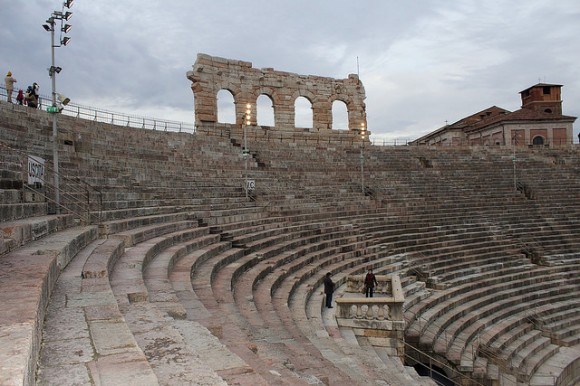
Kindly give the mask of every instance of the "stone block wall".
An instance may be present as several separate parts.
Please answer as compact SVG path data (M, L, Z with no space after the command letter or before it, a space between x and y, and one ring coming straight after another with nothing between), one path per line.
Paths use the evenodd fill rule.
M250 105L250 125L256 125L257 100L260 95L267 95L273 102L275 125L276 130L286 130L295 128L295 100L299 97L305 97L312 103L313 115L313 131L332 130L332 103L338 99L347 105L349 130L359 133L361 129L366 132L365 89L357 75L351 73L345 80L311 75L301 75L275 70L271 68L254 69L251 62L214 57L199 53L191 71L187 72L187 77L192 83L191 87L195 97L195 109L196 125L217 122L217 95L220 90L229 90L234 98L236 113L236 125L240 126L244 123L247 106Z

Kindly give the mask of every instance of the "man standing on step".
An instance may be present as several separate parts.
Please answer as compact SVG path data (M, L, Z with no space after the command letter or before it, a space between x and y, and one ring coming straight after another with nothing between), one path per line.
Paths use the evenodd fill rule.
M12 103L12 98L13 86L17 81L12 76L12 75L11 71L8 71L6 76L4 80L5 82L6 89L7 95L7 101L8 103Z
M330 272L326 274L324 281L324 289L326 301L326 307L329 308L333 308L332 305L332 296L334 291L334 287L335 285L331 278L331 274Z
M372 270L372 268L369 268L367 275L366 275L364 283L365 287L365 293L366 297L373 297L373 293L375 285L379 285L374 274Z

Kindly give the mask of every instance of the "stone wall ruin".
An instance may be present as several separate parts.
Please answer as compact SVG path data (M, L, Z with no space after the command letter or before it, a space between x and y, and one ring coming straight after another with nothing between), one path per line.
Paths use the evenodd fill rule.
M245 121L246 105L250 106L250 125L257 125L257 100L260 95L267 95L272 101L274 113L274 130L291 130L295 128L295 102L298 97L304 97L310 101L313 111L313 125L311 130L317 132L332 131L332 103L338 100L345 103L348 113L348 130L354 134L362 132L368 139L365 105L365 89L357 75L351 74L345 79L335 79L327 77L297 74L275 70L271 68L254 69L251 62L214 57L204 54L198 54L192 69L185 74L191 82L194 96L196 126L217 122L217 95L220 90L228 90L233 95L236 113L236 126L241 126Z

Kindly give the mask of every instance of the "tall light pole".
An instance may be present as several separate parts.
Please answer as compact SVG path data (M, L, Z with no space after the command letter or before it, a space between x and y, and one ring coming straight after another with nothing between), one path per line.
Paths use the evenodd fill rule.
M360 158L361 182L361 187L363 195L364 197L365 193L364 172L364 147L366 132L366 130L364 122L361 123L360 134L361 139Z
M513 152L512 154L513 170L513 178L514 190L514 194L517 194L517 187L516 168L516 150L517 138L515 135L513 138L513 144L512 148Z
M248 163L249 151L247 145L247 135L246 131L248 126L250 126L251 122L251 106L248 102L246 105L246 110L244 115L243 130L243 139L244 143L243 148L243 156L245 160L245 169L244 178L245 192L246 200L248 197Z
M52 114L52 128L53 158L55 201L55 209L57 214L60 213L60 199L59 176L58 141L57 115L60 111L57 105L56 80L56 74L61 72L62 68L55 66L55 47L66 46L71 38L62 35L62 33L68 33L71 28L71 25L63 23L72 17L72 13L68 11L64 12L64 8L70 9L75 0L66 0L63 4L62 11L54 11L43 26L46 31L51 33L51 67L48 69L52 84L52 105L47 108L47 111ZM60 20L60 30L61 34L58 45L55 44L55 30L57 20Z

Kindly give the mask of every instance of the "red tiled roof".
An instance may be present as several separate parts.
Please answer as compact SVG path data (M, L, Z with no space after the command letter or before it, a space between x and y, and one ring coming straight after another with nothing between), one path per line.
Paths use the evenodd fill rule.
M577 117L561 115L556 115L549 113L542 112L526 108L521 108L521 109L511 112L491 117L480 121L464 129L465 132L469 132L476 131L489 126L503 122L524 121L575 121Z
M557 84L539 83L529 87L524 90L520 91L520 94L533 88L538 87L563 87L563 85Z

